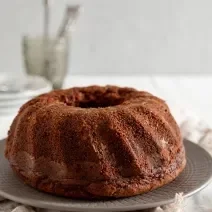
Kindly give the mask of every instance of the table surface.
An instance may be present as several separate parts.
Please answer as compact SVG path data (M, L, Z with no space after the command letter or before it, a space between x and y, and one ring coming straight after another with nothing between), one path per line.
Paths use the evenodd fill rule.
M95 84L98 85L114 85L134 87L141 90L145 90L150 92L164 99L169 104L171 111L173 106L179 106L179 113L181 108L183 108L190 112L201 119L202 119L212 127L212 113L210 113L212 106L212 99L210 93L212 86L212 76L176 76L172 75L168 76L153 76L149 75L147 76L74 76L66 78L64 84L64 89L72 86L83 86ZM16 114L9 115L0 117L0 139L5 138L10 125L13 119ZM207 202L207 206L211 204L212 185L207 188L204 191L198 198L205 200L200 203ZM178 114L174 114L174 115L178 123L181 121ZM195 204L190 204L194 200L190 200L188 207L192 208ZM197 200L196 204L200 204Z
M212 108L212 99L210 95L210 90L212 90L212 75L188 75L184 76L170 75L171 76L163 75L156 76L150 75L138 75L136 76L75 76L67 78L65 82L64 87L95 84L104 85L109 84L113 85L128 86L134 87L141 90L146 90L162 98L172 105L178 105L183 108L183 107L191 111L207 122L212 124L212 113L210 113L210 108Z

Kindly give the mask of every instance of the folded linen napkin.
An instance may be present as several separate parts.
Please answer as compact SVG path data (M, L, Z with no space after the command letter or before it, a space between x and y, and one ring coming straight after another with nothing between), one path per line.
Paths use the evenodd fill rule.
M209 127L204 121L200 120L192 114L188 115L189 114L184 112L179 114L179 108L172 108L172 112L180 126L183 137L187 138L187 139L199 144L200 145L212 154L212 131ZM153 209L143 210L143 212L197 212L212 212L212 187L212 183L204 190L208 191L205 193L203 192L187 199L183 199L182 194L176 194L175 201L173 204L163 206L159 207ZM35 208L28 206L23 205L1 198L0 201L0 212L59 212L52 210ZM209 195L207 194L211 194L211 196Z

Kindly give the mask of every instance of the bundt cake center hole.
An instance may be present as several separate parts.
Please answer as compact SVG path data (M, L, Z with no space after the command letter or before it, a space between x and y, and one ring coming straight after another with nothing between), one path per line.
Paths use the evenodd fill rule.
M83 108L102 108L114 106L121 104L123 101L123 99L109 99L105 98L107 99L92 100L84 101L79 102L77 106Z

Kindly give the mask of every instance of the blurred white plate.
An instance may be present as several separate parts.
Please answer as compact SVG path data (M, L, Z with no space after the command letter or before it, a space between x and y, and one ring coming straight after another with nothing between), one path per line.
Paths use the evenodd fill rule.
M11 108L15 107L19 107L19 106L24 104L25 103L31 99L29 98L25 98L21 99L11 100L7 101L9 100L4 101L0 101L0 110L4 108L8 108L12 107Z
M0 76L0 101L12 100L17 99L31 98L38 95L48 92L53 89L51 85L48 81L41 77L37 76L25 76L20 77L16 76L11 77L4 74Z
M16 116L21 106L20 104L19 106L11 108L6 108L0 109L0 116L6 116L11 115Z

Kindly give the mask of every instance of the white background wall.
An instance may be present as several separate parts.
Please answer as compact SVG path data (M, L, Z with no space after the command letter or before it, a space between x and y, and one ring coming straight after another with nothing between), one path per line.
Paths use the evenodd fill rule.
M84 6L84 11L79 20L77 26L77 30L73 35L70 73L81 74L98 74L119 73L123 74L136 73L186 73L211 72L212 68L212 0L150 0L146 1L142 0L77 0L73 1L57 0L52 0L52 33L56 29L61 19L65 3L74 3L79 2ZM37 34L41 33L42 27L42 7L41 0L1 0L0 15L0 71L13 72L17 72L22 71L22 64L20 44L21 35L28 33L31 34Z

